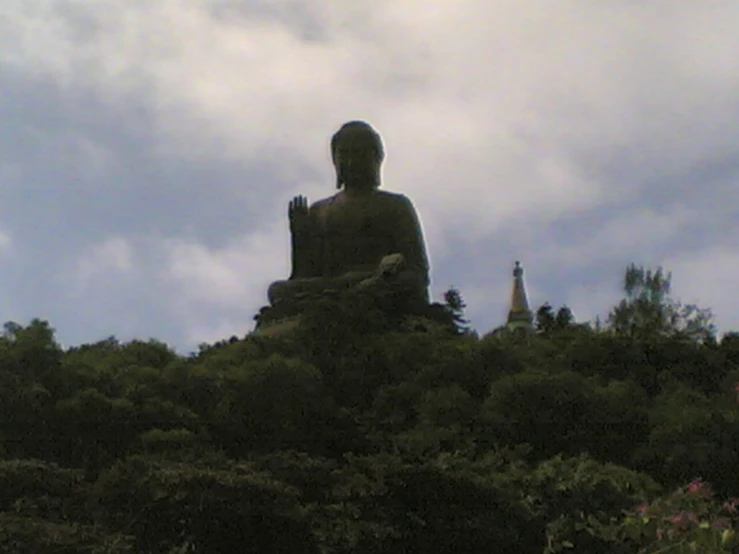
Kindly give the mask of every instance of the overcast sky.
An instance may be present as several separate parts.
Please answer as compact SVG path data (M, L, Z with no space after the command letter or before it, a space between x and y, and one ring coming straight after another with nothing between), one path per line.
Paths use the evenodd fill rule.
M253 328L252 316L266 303L267 284L290 273L286 202L300 192L313 201L335 192L328 146L330 136L345 120L366 119L381 133L387 151L382 187L411 197L422 220L432 265L432 296L438 299L451 284L462 290L474 328L485 333L505 320L514 260L522 260L531 304L569 305L581 321L605 314L619 298L622 273L629 262L672 270L675 297L714 310L720 331L739 329L739 52L739 3L735 0L557 0L353 0L1 0L0 15L0 319L26 323L35 316L49 320L66 347L117 335L121 340L157 338L186 353L201 343L244 334Z

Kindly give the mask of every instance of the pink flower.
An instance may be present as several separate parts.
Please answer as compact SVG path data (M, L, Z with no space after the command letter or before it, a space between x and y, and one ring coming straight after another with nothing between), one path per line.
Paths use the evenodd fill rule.
M646 501L637 507L637 513L640 515L644 515L648 512L649 505Z
M667 520L674 524L674 527L678 530L684 530L688 528L690 523L697 523L698 519L695 513L689 512L685 512L683 511L672 517Z
M739 498L733 498L723 504L722 509L731 514L733 514L737 513L737 506L739 503Z
M712 493L709 485L700 478L695 478L687 487L687 492L690 494L698 495L705 498L712 496Z
M727 528L731 525L727 519L721 518L722 519L718 519L711 524L712 528L716 530L722 530Z

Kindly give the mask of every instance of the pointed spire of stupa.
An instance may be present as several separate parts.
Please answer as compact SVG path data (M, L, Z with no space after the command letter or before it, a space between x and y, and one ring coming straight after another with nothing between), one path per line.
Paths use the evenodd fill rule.
M508 329L523 328L528 331L533 330L533 316L530 309L523 279L523 269L520 262L516 260L513 272L514 278L510 309L508 314L507 325Z

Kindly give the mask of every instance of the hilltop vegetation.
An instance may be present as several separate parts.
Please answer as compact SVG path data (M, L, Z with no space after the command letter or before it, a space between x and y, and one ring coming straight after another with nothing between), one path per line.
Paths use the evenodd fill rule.
M8 323L0 340L0 553L88 553L433 553L652 552L674 545L674 552L732 552L739 470L739 333L716 338L709 311L680 305L669 297L669 276L631 266L626 272L624 298L603 324L579 325L567 308L540 307L534 336L477 336L466 329L460 295L447 294L448 325L424 329L405 324L387 312L359 303L325 302L309 314L301 332L288 340L253 336L206 345L185 358L156 340L120 343L114 338L65 350L56 343L48 322Z

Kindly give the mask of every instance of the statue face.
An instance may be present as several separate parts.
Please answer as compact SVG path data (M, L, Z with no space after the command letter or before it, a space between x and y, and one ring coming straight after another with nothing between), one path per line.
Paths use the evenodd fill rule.
M335 165L339 182L345 186L360 187L364 185L375 187L377 186L376 180L379 173L380 164L373 154L367 155L358 155L355 153L339 152L335 155Z
M372 185L374 188L379 172L380 162L372 145L352 144L339 147L334 154L334 163L340 183L346 185L348 183L355 187L365 185Z
M343 126L340 130L332 139L332 157L337 173L337 187L350 182L353 187L368 185L379 186L377 180L381 163L384 155L379 136L370 126L361 122L352 122Z
M334 162L336 166L351 171L356 171L364 169L369 170L379 167L379 162L373 150L360 148L339 148L334 155Z

